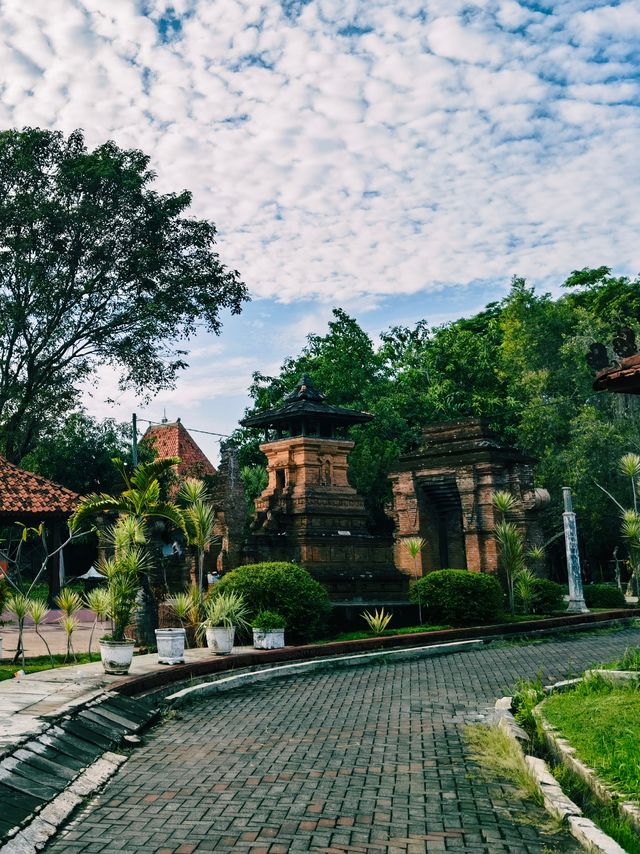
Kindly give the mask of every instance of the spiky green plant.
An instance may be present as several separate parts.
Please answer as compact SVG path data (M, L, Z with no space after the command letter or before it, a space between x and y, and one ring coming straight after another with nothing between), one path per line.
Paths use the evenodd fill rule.
M619 465L619 469L622 474L630 479L632 488L633 502L634 510L638 511L637 496L638 481L640 480L640 455L635 453L627 453L620 458Z
M212 544L220 539L214 533L216 519L214 507L211 502L206 486L202 480L188 477L182 484L178 494L178 500L184 505L183 510L188 544L195 548L197 564L197 583L199 591L203 589L204 569L204 559Z
M378 636L382 635L391 621L393 616L393 613L386 613L383 607L379 612L377 608L372 615L369 611L366 611L361 615L367 624L370 630L374 635Z
M67 616L72 616L83 606L82 598L79 593L65 586L60 592L55 601L58 608Z
M167 604L175 614L185 632L185 642L188 649L188 641L186 629L189 626L194 629L198 628L202 616L203 602L201 591L193 584L188 591L175 594L167 600Z
M492 500L493 505L498 512L504 517L508 515L515 507L517 502L515 497L512 494L505 490L498 490L493 493Z
M50 612L43 600L33 598L29 601L28 608L28 613L34 623L35 634L42 640L46 648L51 661L51 666L54 667L54 662L50 647L44 636L40 633L39 628Z
M536 576L533 571L525 567L516 575L513 583L515 599L520 606L522 613L527 614L531 612L535 597L535 586Z
M21 658L24 667L25 660L23 638L25 619L28 613L31 600L23 594L15 592L11 595L7 602L7 610L16 617L18 625L18 641L15 655L13 661L16 662Z
M67 648L65 658L66 662L72 654L74 661L77 661L76 655L72 643L72 635L78 625L78 619L72 614L62 613L58 619L58 621L66 635L67 643Z
M401 540L402 545L412 558L413 562L413 577L414 583L420 577L418 565L418 558L422 551L427 547L428 543L426 539L418 537L414 537ZM422 604L421 595L418 587L418 594L417 601L419 613L419 621L422 626L422 622Z
M110 615L110 610L111 598L108 589L104 587L99 587L92 590L86 594L84 601L88 609L94 613L94 621L91 630L88 648L89 657L91 657L92 643L95 630L98 621L105 621Z
M525 568L523 542L521 532L514 523L504 520L495 525L494 532L498 547L500 565L503 571L507 586L508 600L511 613L515 614L515 607L514 584L517 577Z
M200 624L199 629L200 633L211 627L222 626L229 628L234 626L243 628L248 626L249 610L242 595L231 591L218 594L205 599L203 604L204 612L204 618Z

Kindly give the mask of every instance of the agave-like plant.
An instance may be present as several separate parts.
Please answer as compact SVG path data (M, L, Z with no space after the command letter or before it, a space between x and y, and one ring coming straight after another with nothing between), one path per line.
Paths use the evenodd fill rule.
M536 576L533 571L525 567L516 575L514 581L514 596L520 605L523 614L530 614L535 600L535 586Z
M91 660L92 643L94 634L98 621L103 621L109 618L110 614L111 597L107 588L103 587L97 587L86 594L84 601L88 609L92 611L95 615L93 624L91 630L88 647L89 659Z
M516 498L509 492L505 490L498 490L493 493L492 498L492 503L496 510L504 517L510 513L516 507Z
M13 661L16 662L21 658L24 667L25 660L23 638L25 619L28 613L31 600L23 594L16 592L11 595L6 603L7 610L15 616L18 624L18 641L15 655Z
M66 662L72 654L75 662L77 660L74 648L73 650L72 637L73 633L78 625L78 619L72 614L62 613L58 619L58 621L66 635L67 643L67 648L65 658Z
M44 621L46 617L50 612L44 601L34 598L29 601L27 609L29 615L33 621L36 635L42 640L47 650L51 662L51 666L54 667L54 662L50 647L46 639L39 631L40 626Z
M415 582L419 577L417 561L419 556L423 550L427 547L428 543L426 539L417 537L413 537L402 540L402 545L410 555L414 563L413 570L413 576ZM419 621L422 625L422 601L419 586L418 589L418 598L417 598L419 614Z
M379 612L377 608L372 615L369 611L366 611L361 615L367 624L370 630L374 635L378 636L382 635L391 621L393 616L393 613L386 613L384 608L381 608Z
M221 626L228 628L235 627L248 627L249 610L242 594L230 591L206 598L203 603L204 617L200 624L199 629L201 633L207 628Z
M194 584L187 591L178 593L167 599L167 604L175 614L184 630L188 625L197 629L201 619L203 604L202 594ZM188 640L186 630L185 633L185 643L188 649Z
M79 593L65 586L60 592L55 601L58 608L62 611L65 616L72 616L83 606L82 598Z
M504 520L495 525L494 532L498 546L499 558L506 580L509 605L511 613L515 614L515 607L514 584L517 576L525 570L524 551L522 536L518 527L512 522Z
M197 561L197 583L199 590L203 589L204 565L205 554L209 551L212 544L220 538L214 534L214 529L216 520L214 507L211 502L205 483L201 480L193 478L187 478L182 484L178 494L178 500L184 505L183 512L185 523L188 543L195 548Z
M637 496L638 482L640 479L640 455L635 453L627 453L620 458L619 465L619 469L622 474L630 479L632 488L633 502L634 510L638 510Z

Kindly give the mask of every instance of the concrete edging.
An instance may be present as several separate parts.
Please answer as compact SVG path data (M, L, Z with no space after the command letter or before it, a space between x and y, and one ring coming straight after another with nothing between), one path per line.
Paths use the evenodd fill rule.
M106 783L127 759L124 755L107 751L90 765L63 791L43 808L26 827L20 830L0 848L0 854L33 854L43 848L51 837L55 835L60 827L87 796L92 795Z
M171 707L177 707L214 694L278 678L289 678L313 672L387 661L436 656L474 650L484 647L484 640L468 640L460 642L396 650L389 650L346 656L339 656L276 666L255 671L240 673L190 686L164 698L164 702Z
M595 854L625 854L624 850L617 842L607 835L590 819L584 816L581 809L566 796L558 782L552 775L546 761L524 753L521 742L529 742L529 737L517 723L511 711L512 697L504 697L495 702L495 716L501 729L506 733L522 756L542 795L545 809L554 817L567 825L571 833L586 850Z
M620 814L634 827L635 831L640 833L640 805L627 800L599 778L595 771L588 766L577 757L575 748L571 745L569 741L560 736L557 729L552 726L544 717L542 708L544 700L533 709L533 714L539 726L548 750L557 762L563 765L582 781L599 801L617 808Z

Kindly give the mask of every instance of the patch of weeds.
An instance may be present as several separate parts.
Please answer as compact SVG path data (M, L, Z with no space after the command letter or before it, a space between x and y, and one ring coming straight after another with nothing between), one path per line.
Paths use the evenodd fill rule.
M622 657L616 664L615 670L616 669L631 671L640 671L640 648L636 647L628 647L625 651Z
M470 755L481 767L485 772L505 778L513 784L521 797L533 800L538 805L543 806L543 798L533 775L526 764L522 753L504 731L496 725L474 724L465 728L465 739L470 749Z
M531 736L535 735L537 728L536 722L533 716L533 709L545 698L542 682L542 674L540 671L535 680L526 680L522 679L517 681L513 695L512 704L515 719Z
M586 784L566 767L559 765L552 769L553 774L567 796L581 807L586 816L596 823L606 834L610 836L629 854L640 854L640 839L630 824L619 816L615 807L606 805L597 799Z

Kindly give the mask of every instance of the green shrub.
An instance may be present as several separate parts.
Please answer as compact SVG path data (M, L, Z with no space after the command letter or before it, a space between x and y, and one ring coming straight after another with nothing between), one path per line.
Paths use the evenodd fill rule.
M265 632L270 632L276 629L284 629L286 626L286 622L283 616L274 611L262 610L252 619L252 627Z
M411 586L410 597L414 602L421 601L429 618L454 626L479 625L494 622L500 618L503 610L503 592L495 576L463 570L448 569L432 572L418 580Z
M304 642L317 636L322 630L330 605L326 589L303 568L293 563L275 562L242 566L226 574L216 586L214 595L232 590L241 594L247 604L251 620L262 610L274 611L282 616L286 623L288 639L294 642Z
M615 586L604 584L590 584L584 586L584 596L587 607L592 608L621 608L626 607L626 601L622 592Z
M563 587L559 584L544 578L536 578L533 583L533 609L535 614L550 614L567 608L563 599Z

